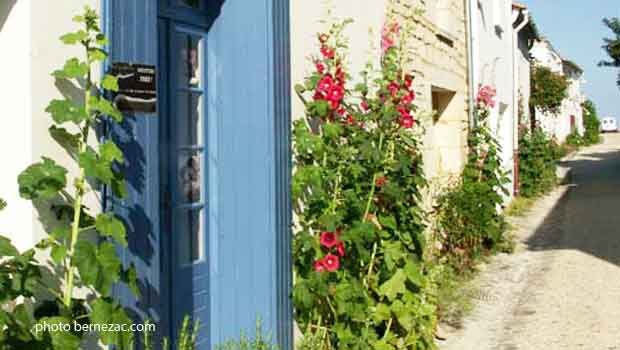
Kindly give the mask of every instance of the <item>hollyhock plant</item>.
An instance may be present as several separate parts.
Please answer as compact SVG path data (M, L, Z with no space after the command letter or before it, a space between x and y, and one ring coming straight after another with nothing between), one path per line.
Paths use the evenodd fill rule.
M351 77L344 63L348 41L341 35L347 22L334 24L325 36L318 35L317 52L311 62L316 68L295 90L305 107L304 117L295 121L293 130L294 170L292 189L297 231L293 240L293 253L295 280L293 297L296 319L302 330L313 333L324 328L321 349L374 349L387 348L420 349L428 348L432 342L435 319L432 298L426 291L428 284L423 264L424 238L424 215L420 196L426 183L423 171L421 144L424 130L418 121L420 114L415 104L414 76L404 68L410 67L406 39L412 35L411 25L402 25L390 18L381 34L382 48L379 68L369 68L358 77ZM378 317L379 314L399 317Z

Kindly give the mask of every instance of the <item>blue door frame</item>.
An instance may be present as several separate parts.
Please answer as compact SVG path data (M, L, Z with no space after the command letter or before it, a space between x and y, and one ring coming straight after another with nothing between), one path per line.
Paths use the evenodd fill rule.
M289 19L288 0L203 0L205 7L203 13L189 12L170 3L153 0L103 0L104 27L110 40L110 60L158 65L160 107L155 115L128 115L123 125L110 130L110 135L121 145L127 159L124 171L129 184L129 198L122 200L109 197L108 205L127 222L130 243L128 249L119 252L124 263L137 265L142 295L137 301L123 286L114 290L117 296L134 314L137 321L149 317L158 324L161 335L169 337L175 328L171 293L176 283L171 278L174 272L169 264L173 237L163 229L171 220L165 212L166 199L164 174L170 169L161 156L161 135L165 134L169 89L165 80L169 78L169 60L160 56L161 46L170 42L158 29L163 19L205 23L206 86L204 103L207 119L207 150L204 171L208 172L208 207L207 211L208 241L206 253L208 261L208 340L204 348L209 349L239 335L240 329L252 334L257 316L263 320L263 329L272 332L281 349L292 349L291 269L290 144Z

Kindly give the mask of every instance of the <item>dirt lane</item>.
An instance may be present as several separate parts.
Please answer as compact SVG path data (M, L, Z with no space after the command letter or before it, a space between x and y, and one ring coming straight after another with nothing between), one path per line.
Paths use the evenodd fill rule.
M575 349L602 350L620 349L620 134L607 134L603 144L584 149L573 159L565 163L573 169L570 185L559 188L536 204L525 217L514 220L520 242L517 252L512 255L499 255L485 269L478 280L481 290L476 311L465 321L463 330L448 332L449 339L440 347L444 350L537 350Z

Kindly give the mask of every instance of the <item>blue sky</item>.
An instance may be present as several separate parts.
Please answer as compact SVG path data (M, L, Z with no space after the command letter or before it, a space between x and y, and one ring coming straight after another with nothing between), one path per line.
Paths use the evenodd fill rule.
M595 102L600 117L609 115L617 118L620 117L620 90L615 83L617 71L611 68L598 67L597 64L600 60L608 58L601 48L603 36L611 37L611 31L602 24L602 17L620 16L620 0L594 0L590 1L578 0L520 0L529 8L542 35L546 36L563 57L573 60L584 69L586 82L584 89L588 97Z

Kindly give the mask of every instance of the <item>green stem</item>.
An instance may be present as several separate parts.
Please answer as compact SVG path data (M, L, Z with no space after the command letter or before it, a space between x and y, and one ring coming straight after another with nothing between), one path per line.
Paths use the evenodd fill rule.
M376 188L376 182L378 173L376 171L373 175L373 177L371 185L371 190L368 197L366 206L364 214L362 220L364 223L367 219L368 213L369 213L371 204L374 197L375 192ZM381 152L383 144L383 140L384 136L382 132L380 135L379 144L379 152Z
M75 253L75 248L80 230L81 212L84 193L85 179L85 169L80 166L79 176L75 179L74 187L76 191L76 195L73 206L74 214L72 222L70 244L68 255L70 261ZM67 310L71 309L75 275L74 267L69 263L67 267L67 278L65 287L63 300ZM86 151L88 142L89 131L90 125L88 120L82 130L82 139L79 144L79 151L78 155ZM88 114L90 110L89 102L91 94L91 90L92 86L90 73L88 72L85 89L85 108Z

